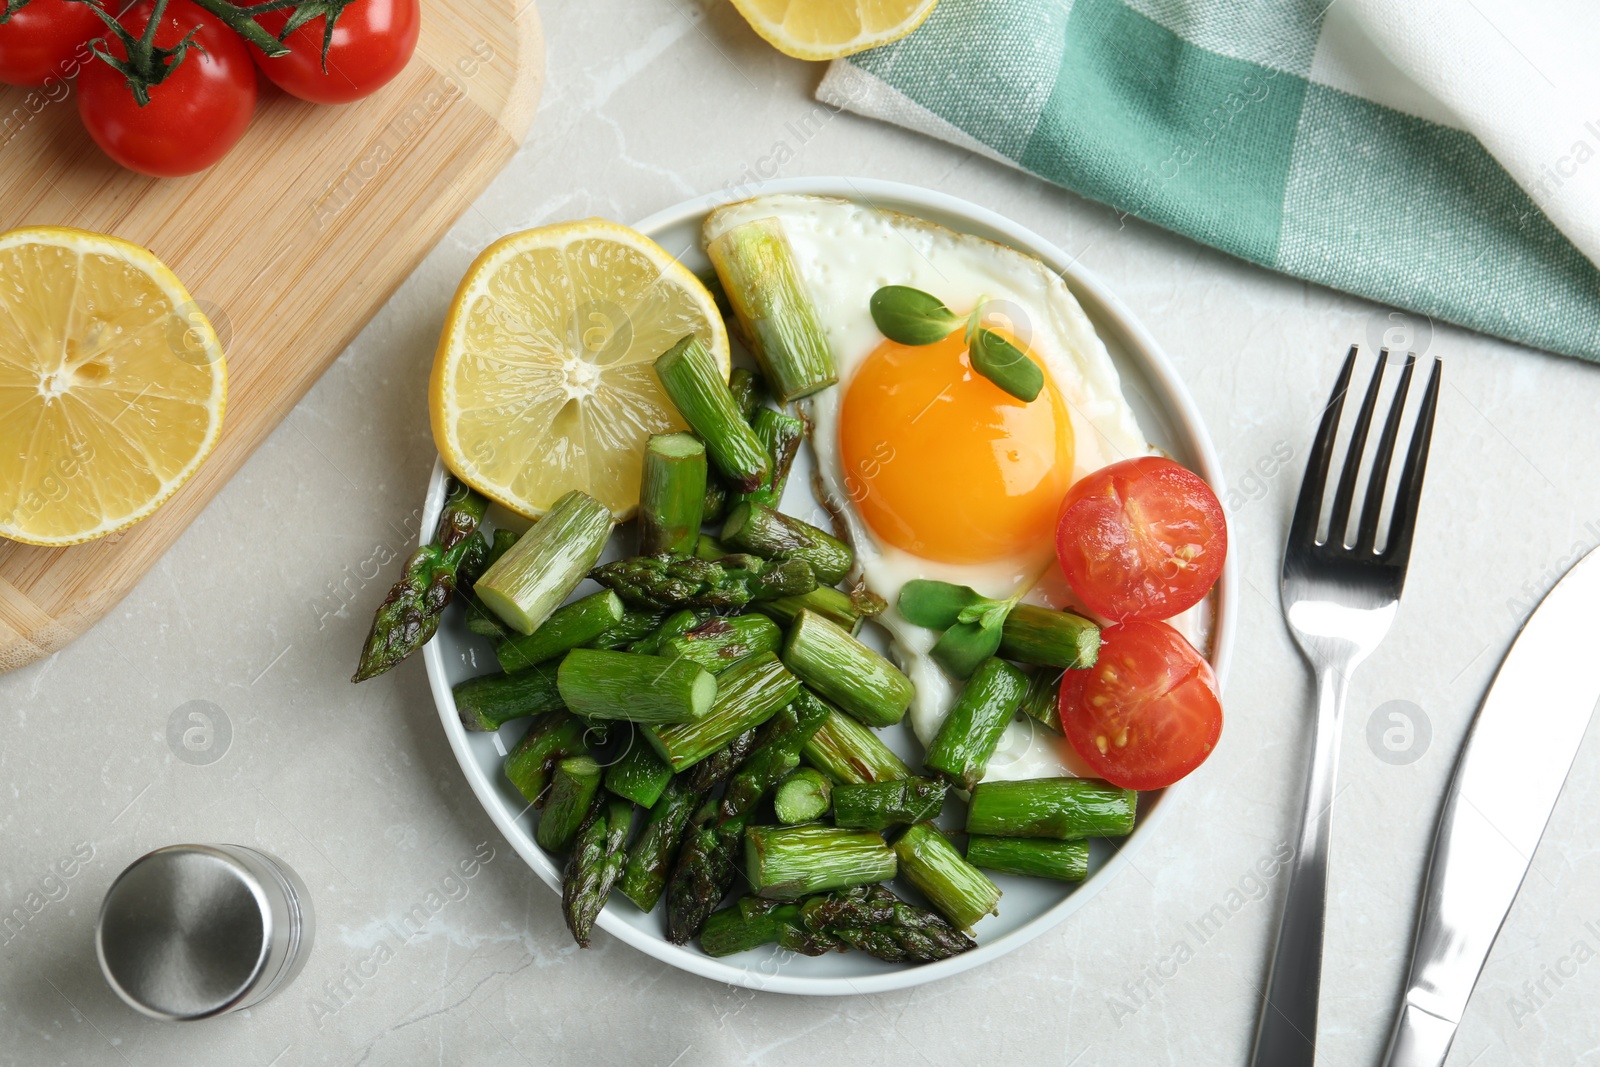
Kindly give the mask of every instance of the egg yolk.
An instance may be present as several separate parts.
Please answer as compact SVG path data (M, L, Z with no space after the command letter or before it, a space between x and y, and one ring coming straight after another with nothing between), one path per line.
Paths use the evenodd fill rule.
M954 563L977 563L1032 554L1051 543L1058 508L1072 481L1074 442L1069 413L1051 379L1031 404L1011 396L970 368L962 330L940 343L912 347L885 340L857 369L845 393L840 414L839 441L846 491L855 510L881 540L925 559Z

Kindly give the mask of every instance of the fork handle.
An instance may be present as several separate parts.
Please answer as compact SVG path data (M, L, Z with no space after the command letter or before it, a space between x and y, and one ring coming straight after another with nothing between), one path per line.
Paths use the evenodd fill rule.
M1268 983L1258 1021L1250 1067L1311 1067L1314 1062L1326 903L1327 863L1342 719L1348 687L1347 672L1342 665L1320 664L1317 669L1318 697L1315 742L1312 750L1300 829L1278 931Z

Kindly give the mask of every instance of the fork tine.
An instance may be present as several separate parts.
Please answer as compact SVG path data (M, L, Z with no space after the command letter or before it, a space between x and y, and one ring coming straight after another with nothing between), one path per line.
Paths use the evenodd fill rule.
M1402 367L1401 374L1377 448L1361 515L1356 550L1362 553L1374 553L1384 493L1405 402L1416 359L1415 353L1408 353Z
M1381 558L1385 561L1399 566L1402 582L1413 538L1418 501L1420 497L1441 383L1442 362L1436 356L1417 418L1399 485L1399 493L1393 513L1390 538Z
M1289 544L1308 548L1315 544L1318 522L1329 469L1334 441L1357 354L1357 345L1352 345L1325 409L1308 460L1305 474L1289 532Z
M1330 518L1328 544L1337 547L1344 547L1358 475L1375 406L1387 362L1388 348L1382 348L1351 433L1341 477L1336 490Z

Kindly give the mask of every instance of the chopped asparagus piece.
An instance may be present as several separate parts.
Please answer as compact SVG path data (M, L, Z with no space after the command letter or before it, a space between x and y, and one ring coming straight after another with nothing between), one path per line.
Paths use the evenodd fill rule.
M475 582L519 539L516 532L505 528L497 529L492 535L482 528L480 520L478 531L484 544L470 548L462 560L457 572L456 592L471 597Z
M791 628L783 652L784 662L803 682L868 726L881 727L901 721L915 692L909 679L886 659L813 611L802 610Z
M1089 850L1088 841L1064 841L1051 839L969 836L966 858L973 865L1000 873L1075 882L1083 881L1087 877Z
M735 550L709 535L701 534L697 540L694 555L698 558L711 562L715 562L730 555L735 554Z
M377 610L352 681L357 683L382 674L430 640L457 584L457 571L475 553L486 553L488 548L476 532L487 507L487 499L451 478L433 542L419 547L409 558L401 576Z
M921 822L909 827L894 844L893 850L899 861L899 869L953 925L970 933L977 921L986 915L998 914L999 888L978 869L966 861L944 835L930 822Z
M717 695L717 680L693 661L633 653L577 648L568 653L559 666L557 681L561 697L572 712L589 719L620 719L649 724L691 723L706 717Z
M765 485L749 494L743 494L744 498L776 508L781 501L791 468L804 435L804 424L797 418L770 408L763 407L756 411L752 420L752 428L771 456L773 467Z
M619 597L611 590L604 590L559 607L532 634L511 636L497 647L496 656L502 668L509 672L517 672L558 657L570 650L587 644L620 624L624 615L624 607Z
M480 602L470 587L462 587L457 590L463 596L467 629L473 633L497 639L508 637L513 632ZM503 555L518 538L518 533L505 527L494 531L492 542L483 558L481 570L471 578L473 582Z
M668 889L668 934L675 943L685 943L701 929L707 917L737 879L739 851L743 842L743 828L765 794L798 765L800 749L822 720L816 708L799 713L792 704L777 711L758 731L754 749L730 780L718 806L697 819L683 846Z
M702 521L707 477L706 447L689 433L653 434L647 443L642 467L639 512L639 552L644 555L671 554L687 555L693 551Z
M744 367L734 367L730 373L728 381L729 390L742 417L748 422L754 419L766 398L765 383L759 374Z
M754 751L728 783L719 808L719 815L724 824L750 816L766 794L799 766L802 750L827 718L828 710L818 701L805 702L797 699L775 714L760 730Z
M605 788L646 808L653 808L672 778L672 770L636 728L630 737L628 749L606 768L604 779Z
M807 927L888 962L926 962L944 959L976 947L976 943L933 911L908 904L883 885L871 885L813 898L801 904L802 920Z
M703 504L702 522L713 523L721 521L725 516L730 497L728 490L714 471L709 473Z
M613 529L613 516L605 506L578 490L567 493L476 582L475 591L480 600L515 631L531 635L574 590L589 569L595 565Z
M796 704L812 702L827 709L828 714L823 723L804 748L804 758L841 784L862 784L911 777L911 770L873 731L827 704L808 690L802 689Z
M1059 708L1060 689L1063 671L1051 668L1040 668L1032 675L1020 709L1023 714L1058 733L1062 732Z
M675 944L685 944L701 931L706 920L732 885L736 872L735 859L739 842L738 836L722 833L718 825L716 800L706 799L692 817L666 888L666 931L668 940Z
M513 675L503 673L479 676L457 684L451 690L464 728L473 731L494 731L514 719L551 712L564 706L555 683L555 668L551 664Z
M832 793L831 781L817 769L802 766L794 771L779 784L774 796L774 811L780 823L792 825L818 820L829 810Z
M770 652L749 657L727 670L717 680L716 698L707 714L693 722L646 727L645 734L677 773L711 755L729 740L762 723L793 700L799 691L799 683Z
M999 656L1019 662L1066 669L1083 669L1095 665L1100 643L1100 628L1091 621L1075 614L1024 604L1012 609L1005 619Z
M830 586L844 578L854 563L854 553L848 545L819 528L754 501L747 501L735 507L729 514L721 531L721 540L739 549L769 559L800 559L808 563L822 586Z
M586 735L589 729L584 722L563 709L543 714L532 722L523 737L507 756L504 765L505 776L535 808L543 805L554 765L562 759L587 752Z
M815 392L838 381L835 364L814 305L797 268L779 220L767 217L733 227L708 244L707 252L775 398L783 405Z
M782 827L750 826L745 831L746 875L753 889L761 896L778 899L795 899L820 892L879 882L894 877L897 868L896 855L877 833L815 825Z
M735 554L713 562L694 557L627 557L596 568L589 574L599 583L618 592L624 602L635 607L670 608L741 609L752 601L801 594L817 588L816 578L809 565L800 560L769 562L749 554Z
M653 910L666 886L691 815L703 801L701 796L673 781L651 809L638 837L630 850L617 888L641 910L647 912Z
M1058 777L1016 781L982 782L972 791L966 825L967 833L976 835L1074 840L1089 837L1124 837L1133 830L1138 794L1097 779Z
M535 839L542 848L552 852L563 852L572 842L585 818L601 782L601 768L594 759L585 754L558 761L552 776L548 799L536 828Z
M710 611L699 611L691 609L680 609L665 616L656 628L629 646L627 651L649 655L660 655L662 642L682 634L708 620L711 616Z
M632 645L656 631L666 614L658 609L625 609L622 619L613 627L587 643L586 647L608 650L630 649Z
M569 928L580 947L587 947L594 923L626 861L625 846L631 823L633 805L627 800L599 792L594 799L588 815L579 829L564 871L563 886L563 911Z
M732 617L714 617L693 629L662 643L661 655L671 658L683 658L699 664L712 673L717 674L744 657L765 652L775 652L781 647L783 636L777 624L765 616L752 614Z
M745 896L708 918L701 936L702 947L710 956L726 955L775 942L783 949L809 956L819 956L831 951L844 951L848 945L825 933L809 928L802 919L802 905L796 902L766 899L756 896Z
M932 911L904 902L882 885L871 885L813 897L800 904L748 896L709 917L701 937L702 948L711 956L724 956L775 942L786 949L811 956L852 947L889 962L927 962L944 959L975 947L975 942Z
M872 605L860 603L848 593L829 586L820 585L811 591L797 596L782 597L762 601L751 605L784 625L790 625L802 610L810 610L854 636L859 631L863 618L878 612L862 610Z
M706 921L700 936L702 950L709 956L721 957L777 942L785 931L801 926L801 906L794 903L781 903L771 909L747 909L736 903L713 913Z
M497 639L503 639L511 635L512 631L502 623L473 597L467 596L463 598L465 613L465 624L468 631L477 635Z
M941 810L949 788L945 782L926 778L902 778L888 781L841 785L833 790L833 811L835 825L847 828L883 830L896 825L906 825L934 819Z
M500 559L511 547L518 540L520 535L512 529L502 527L496 529L493 533L489 550L484 561L484 571Z
M682 776L687 788L697 793L708 793L725 782L745 761L755 747L759 728L751 728L736 736L709 756L688 768Z
M925 765L955 785L970 790L980 779L1006 728L1015 715L1027 688L1027 678L1013 666L991 657L979 667L957 697L927 751Z
M747 492L759 488L771 474L771 460L762 444L744 418L714 359L697 338L689 334L655 360L654 368L662 386L678 411L704 442L712 461L737 490Z

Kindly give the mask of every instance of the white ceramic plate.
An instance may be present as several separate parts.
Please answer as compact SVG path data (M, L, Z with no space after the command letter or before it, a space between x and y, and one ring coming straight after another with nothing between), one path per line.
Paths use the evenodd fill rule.
M979 947L949 960L927 965L892 965L852 951L808 959L770 947L715 960L694 946L676 946L665 940L661 909L647 915L615 893L598 918L599 927L655 958L704 977L766 991L818 995L842 995L899 989L938 979L989 962L1054 926L1080 908L1129 861L1130 854L1151 835L1162 814L1181 801L1190 786L1183 784L1142 796L1135 832L1119 843L1093 842L1089 878L1076 888L1049 881L994 875L1003 892L999 915L985 919L975 928ZM1042 237L984 208L938 192L892 182L841 178L807 178L770 182L744 190L746 196L780 193L831 195L915 215L1010 246L1034 256L1061 274L1095 325L1122 376L1122 389L1152 442L1203 476L1222 498L1226 489L1213 445L1188 394L1153 337L1093 276ZM535 845L532 816L524 799L501 773L503 757L527 726L516 720L495 734L469 732L461 725L450 687L468 678L497 669L488 641L467 632L459 606L451 606L436 638L423 649L427 672L446 735L473 790L502 833L540 878L560 894L560 862ZM698 273L710 269L698 237L706 213L731 198L715 193L659 212L635 225ZM1225 683L1237 612L1235 560L1230 556L1214 594L1210 658L1220 681ZM431 536L444 496L445 468L437 463L430 481L421 528ZM786 495L785 510L805 515L810 479L798 468ZM903 724L882 732L887 742L913 758L919 750Z

